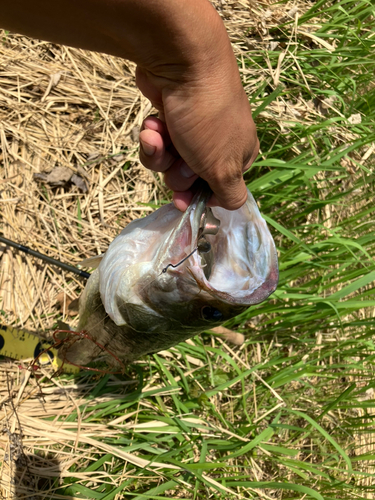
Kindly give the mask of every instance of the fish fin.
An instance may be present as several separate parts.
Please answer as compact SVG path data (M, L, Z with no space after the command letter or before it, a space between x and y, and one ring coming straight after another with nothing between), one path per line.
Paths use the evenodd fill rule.
M101 254L101 255L90 257L85 259L77 264L83 267L93 268L97 268L105 254Z

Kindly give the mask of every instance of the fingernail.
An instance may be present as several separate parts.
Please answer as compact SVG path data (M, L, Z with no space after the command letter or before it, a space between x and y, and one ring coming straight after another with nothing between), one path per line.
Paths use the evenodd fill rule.
M186 163L182 163L182 164L180 167L180 171L182 176L186 178L190 178L191 177L195 174Z
M151 156L155 153L156 149L156 147L144 142L141 142L141 146L143 151L146 156Z

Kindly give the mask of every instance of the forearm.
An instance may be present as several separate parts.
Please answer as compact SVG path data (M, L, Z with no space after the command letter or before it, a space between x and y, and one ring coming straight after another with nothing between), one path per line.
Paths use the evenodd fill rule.
M0 0L0 26L29 36L77 47L98 51L130 59L142 67L155 72L163 65L175 65L180 74L180 66L198 65L214 49L221 53L228 51L229 42L220 19L208 0L33 0Z

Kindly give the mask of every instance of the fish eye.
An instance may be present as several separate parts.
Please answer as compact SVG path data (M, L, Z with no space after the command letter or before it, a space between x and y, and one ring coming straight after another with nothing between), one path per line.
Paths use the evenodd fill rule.
M211 248L211 244L205 239L203 238L201 238L197 245L199 253L206 253L210 252Z
M202 307L201 312L203 319L210 321L221 321L223 318L223 314L217 309L213 307L209 306L206 306Z

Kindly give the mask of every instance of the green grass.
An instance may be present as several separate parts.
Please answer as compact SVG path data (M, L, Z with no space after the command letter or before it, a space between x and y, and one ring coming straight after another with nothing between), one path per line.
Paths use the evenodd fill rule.
M71 467L71 475L52 488L59 495L93 499L226 499L230 498L338 500L375 497L371 471L375 470L374 332L375 281L374 180L374 154L362 160L375 140L375 56L374 2L349 0L330 2L320 0L299 18L299 27L303 32L313 25L313 34L335 48L331 51L298 32L286 53L278 86L266 77L251 96L261 142L262 156L245 176L273 232L280 256L280 284L275 294L265 303L252 308L226 325L247 334L246 344L240 349L222 344L220 340L206 336L170 349L169 357L154 355L131 368L127 378L138 380L136 385L124 385L119 378L108 375L98 381L89 374L82 374L80 384L91 383L91 388L80 408L82 423L104 423L116 431L114 437L97 437L97 446L81 445L85 457ZM273 105L286 103L293 108L298 102L321 101L331 98L324 115L305 105L303 115L282 120ZM290 37L293 21L270 31L274 40L280 41L280 47L266 53L274 69ZM245 54L245 66L266 73L265 53L251 51ZM144 468L124 458L123 452L161 465ZM360 112L361 123L351 125L349 118ZM118 425L110 423L126 414L131 416ZM78 418L77 411L68 417L72 423ZM361 448L360 437L370 444Z

